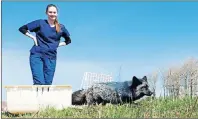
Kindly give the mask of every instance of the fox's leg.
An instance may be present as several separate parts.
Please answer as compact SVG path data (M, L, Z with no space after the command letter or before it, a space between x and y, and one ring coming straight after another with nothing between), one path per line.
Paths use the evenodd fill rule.
M91 105L95 104L94 103L93 92L88 92L86 98L88 106Z
M118 94L117 99L117 103L119 104L123 104L122 95L120 94Z

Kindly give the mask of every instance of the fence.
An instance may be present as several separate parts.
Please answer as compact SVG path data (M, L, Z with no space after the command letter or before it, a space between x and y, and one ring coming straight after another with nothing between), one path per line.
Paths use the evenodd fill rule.
M95 83L105 82L109 82L113 81L113 78L111 73L110 75L108 74L99 73L85 72L83 77L81 85L81 89L86 89Z

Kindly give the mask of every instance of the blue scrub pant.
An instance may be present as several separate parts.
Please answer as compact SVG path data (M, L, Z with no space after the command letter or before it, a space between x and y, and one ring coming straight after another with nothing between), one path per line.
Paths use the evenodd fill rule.
M32 74L33 80L33 84L36 85L51 85L53 80L55 70L56 66L56 59L52 59L45 57L42 56L42 55L34 53L31 53L30 56L30 66Z

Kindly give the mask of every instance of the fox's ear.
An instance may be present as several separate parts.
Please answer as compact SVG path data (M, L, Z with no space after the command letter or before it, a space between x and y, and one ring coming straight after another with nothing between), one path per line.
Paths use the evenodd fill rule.
M139 79L135 76L133 76L132 80L136 80Z
M135 76L133 76L132 81L131 87L134 88L143 83Z
M142 79L147 82L147 77L145 75Z

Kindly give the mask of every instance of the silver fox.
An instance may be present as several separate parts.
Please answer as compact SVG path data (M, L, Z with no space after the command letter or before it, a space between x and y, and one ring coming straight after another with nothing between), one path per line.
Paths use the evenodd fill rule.
M120 82L116 82L98 83L94 84L89 88L85 90L81 90L75 91L72 95L72 105L81 105L86 104L91 105L100 104L100 103L104 105L107 103L115 104L132 103L132 102L141 98L146 95L146 96L150 96L154 93L149 90L148 82L147 81L147 77L145 76L141 79L140 79L135 76L134 75L131 81Z

